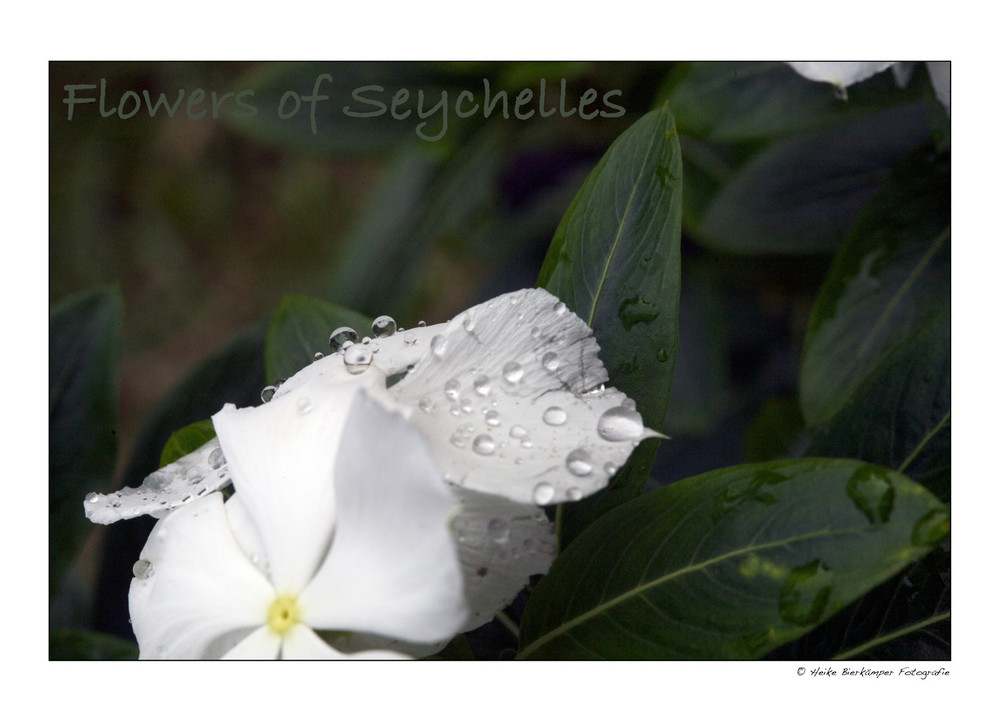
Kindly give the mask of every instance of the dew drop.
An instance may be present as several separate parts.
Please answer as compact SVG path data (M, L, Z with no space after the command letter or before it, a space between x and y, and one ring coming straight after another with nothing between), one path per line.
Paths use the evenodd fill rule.
M480 455L487 456L492 455L496 449L496 445L492 437L486 434L481 434L474 439L473 444L473 451Z
M592 460L589 453L581 447L567 454L566 461L566 465L570 472L576 476L584 477L590 474L593 468Z
M550 372L556 371L560 364L558 356L555 352L548 352L542 356L541 362L543 367Z
M461 400L461 408L460 406L462 412L468 414L472 413L473 409L473 405L470 399L465 398Z
M142 486L148 489L152 489L157 490L166 488L169 484L171 480L170 474L162 470L158 470L147 476L143 481Z
M458 448L462 448L465 444L466 438L465 436L459 433L455 433L450 437L450 441L452 445Z
M475 328L475 320L470 316L466 316L462 324L464 329L471 334Z
M488 426L496 427L501 424L499 412L495 410L491 410L486 412L485 416L485 420Z
M540 328L536 326L532 328L531 332L530 332L532 337L538 339L541 334Z
M426 321L420 320L417 325L419 327L426 327Z
M610 462L605 463L603 469L605 473L610 477L614 475L618 471L618 467L614 463L609 461Z
M426 413L431 413L434 409L434 405L432 400L428 397L424 397L420 399L418 406L421 410Z
M439 358L443 357L447 349L447 338L440 334L433 337L430 343L431 351Z
M605 440L615 442L637 439L642 435L644 429L641 416L636 410L620 406L608 410L598 419L597 430L599 435Z
M451 400L457 400L459 396L460 386L460 382L456 379L451 379L444 384L444 392L446 397Z
M363 372L371 365L373 356L371 348L362 344L355 344L346 348L344 352L344 363L347 370L353 374L358 374Z
M511 384L516 383L523 377L524 373L523 367L517 361L510 361L503 366L502 373L503 376L506 381Z
M261 400L266 403L270 401L273 397L278 387L270 385L261 390Z
M578 501L582 499L583 495L582 491L577 487L570 487L567 491L567 499L570 501Z
M542 418L543 422L551 426L560 426L566 423L568 416L565 410L560 407L554 406L544 410Z
M151 570L152 564L148 560L140 559L132 566L133 575L136 579L143 580L153 575L152 568Z
M480 375L473 380L473 387L475 392L482 396L488 396L490 389L490 379L484 375Z
M517 439L522 439L527 437L528 433L527 429L520 425L516 424L512 426L509 432L510 437Z
M533 501L538 505L543 505L551 503L555 496L555 488L550 484L546 482L540 482L534 487L533 494Z
M309 398L305 397L298 397L296 404L299 415L303 415L307 414L313 409L312 404Z
M196 466L188 470L187 474L189 483L193 485L199 483L204 480L205 473L200 467Z
M372 324L372 333L374 337L379 338L391 336L396 332L397 328L395 320L391 317L387 315L383 315L376 318Z
M226 460L223 452L221 448L215 448L210 454L208 458L208 462L211 468L215 470L219 468L226 463Z
M337 328L332 332L329 340L331 351L336 352L342 351L349 343L354 344L358 342L359 336L356 331L352 328L346 326Z
M318 351L314 355L314 361L316 361L320 360L325 357L323 353Z
M417 341L417 336L411 331L407 331L403 336L404 343L407 345L414 345Z
M492 518L487 525L487 532L490 539L495 542L500 543L506 543L510 537L510 527L507 521L501 518Z
M562 315L567 311L567 307L563 301L559 301L553 306L553 310L556 315Z
M95 503L99 501L99 495L95 492L90 492L85 499L86 502L91 504Z

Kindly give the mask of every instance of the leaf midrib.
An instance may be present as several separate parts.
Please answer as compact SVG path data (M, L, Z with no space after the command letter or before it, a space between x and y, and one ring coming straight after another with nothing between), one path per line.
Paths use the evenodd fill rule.
M517 654L517 658L527 658L534 650L542 647L554 638L577 626L587 620L604 613L609 609L642 594L648 590L671 581L684 575L698 571L738 556L802 541L827 536L859 533L862 529L852 528L834 530L826 529L757 545L743 547L705 560L696 564L683 567L633 588L624 593L614 597L561 624L535 640Z

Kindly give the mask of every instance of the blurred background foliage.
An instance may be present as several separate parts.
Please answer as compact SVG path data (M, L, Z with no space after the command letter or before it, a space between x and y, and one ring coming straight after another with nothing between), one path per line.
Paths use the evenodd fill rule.
M227 401L255 405L265 383L263 343L267 320L287 295L310 296L368 315L391 314L402 326L443 321L464 308L508 290L534 285L553 232L587 174L617 136L648 111L668 101L677 123L684 163L680 342L665 434L650 482L655 487L721 466L803 453L809 445L797 397L803 342L814 303L840 244L894 167L921 146L948 153L948 123L921 64L903 88L886 72L849 88L845 99L830 85L804 80L783 63L549 62L383 63L57 62L50 65L50 299L54 313L65 300L98 287L115 289L100 306L114 322L116 401L106 419L117 444L117 464L107 463L94 491L138 484L157 464L170 432L207 417ZM53 582L52 626L94 630L130 638L126 601L131 567L152 523L146 519L52 534L70 572ZM131 107L124 93L165 95L169 102L202 88L207 116L149 114L145 105L132 117L102 116L100 103L78 104L68 121L65 86L103 84L106 109ZM567 108L593 88L598 109L605 92L625 111L618 117L513 116L515 96L526 87L536 93L543 78L552 108L564 80ZM354 89L374 85L386 104L397 89L408 88L410 117L350 118L342 112ZM481 104L484 87L509 93L510 114L455 116L453 100L465 89ZM450 106L446 131L432 114L425 132L445 131L439 141L422 140L415 131L417 90L430 108L447 91ZM313 132L307 103L293 119L281 120L277 111L286 90L306 97L324 72L331 78L321 85ZM86 635L53 636L53 656L93 656ZM242 118L231 96L212 118L211 96L248 90L257 115ZM513 653L499 642L481 641L479 652L493 657ZM65 504L82 512L82 495ZM53 355L62 342L52 330ZM97 98L101 87L81 92Z

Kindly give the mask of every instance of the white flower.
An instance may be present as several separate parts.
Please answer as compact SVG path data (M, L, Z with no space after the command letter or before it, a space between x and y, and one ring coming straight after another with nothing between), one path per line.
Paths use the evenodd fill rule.
M269 403L311 409L326 398L318 389L364 389L371 401L398 413L408 422L369 432L382 438L387 447L401 454L414 443L396 446L395 435L405 428L425 441L432 459L461 505L451 524L471 612L462 629L478 627L510 602L532 575L547 572L557 546L552 526L539 506L575 501L604 487L641 439L659 435L645 427L633 404L622 392L604 386L608 379L591 329L558 299L540 288L506 294L463 312L448 323L402 330L388 317L377 318L370 338L361 339L353 329L336 329L330 339L335 352L306 367L278 387ZM167 521L199 497L234 481L238 498L247 499L225 437L220 431L219 439L149 476L140 487L106 495L90 495L84 505L89 518L102 524L144 513L160 514L174 508ZM353 448L336 443L323 446L327 467ZM342 422L348 407L341 402L327 409ZM383 456L369 460L374 473L383 462ZM261 444L268 435L262 426ZM279 493L294 493L284 486Z
M238 410L229 404L212 418L232 475L235 493L226 503L218 491L179 507L157 523L142 552L129 593L130 615L143 658L337 658L345 655L323 640L314 630L332 630L340 634L354 632L421 643L445 642L465 625L468 613L460 568L448 523L455 504L419 433L358 384L344 385L321 380L302 386L309 399L308 407L289 396L261 407ZM385 650L363 656L399 656Z
M891 67L898 86L904 87L909 80L914 63L904 62L871 61L869 62L791 62L787 63L799 74L810 80L830 83L836 87L841 97L846 99L846 87L862 81ZM927 70L938 101L942 103L946 111L950 113L950 62L927 62Z

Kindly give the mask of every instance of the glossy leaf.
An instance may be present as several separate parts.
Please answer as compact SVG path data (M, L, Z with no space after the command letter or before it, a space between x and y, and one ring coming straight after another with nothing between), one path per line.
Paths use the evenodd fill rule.
M216 436L211 419L206 419L188 425L173 433L166 442L160 460L160 467L165 466L194 451Z
M315 360L315 353L330 353L330 335L337 327L348 326L355 329L360 337L370 335L372 319L353 311L321 301L301 296L289 296L284 299L270 319L265 350L267 377L271 383L290 377Z
M82 501L87 492L108 490L114 468L116 451L117 397L116 370L123 302L117 289L99 289L66 299L51 310L49 336L49 551L50 591L54 592L57 584L90 526L83 514Z
M883 72L849 88L846 99L839 97L831 85L806 80L784 62L694 62L679 65L671 74L666 91L681 133L712 141L741 143L778 138L837 124L920 98L920 89L915 83L901 89L896 85L891 72Z
M949 512L922 486L895 472L853 460L805 459L727 468L686 479L621 506L599 519L559 556L533 593L521 624L521 659L756 659L813 628L862 595L926 554L949 533Z
M949 302L950 292L950 160L924 148L903 161L872 200L842 246L815 303L806 336L800 379L800 399L807 424L813 427L829 419L844 406L865 380L895 349Z
M818 429L806 454L816 456L839 456L857 458L901 471L923 484L944 501L950 500L950 415L951 411L950 306L946 305L932 319L898 347L866 380L832 420Z
M669 398L678 338L677 322L680 287L680 262L681 164L680 149L670 111L665 107L647 114L616 140L586 180L558 227L539 275L538 284L559 297L594 329L612 385L634 398L647 426L658 429L662 425ZM639 447L606 492L563 508L561 537L564 542L608 508L640 493L647 480L657 442L648 440Z
M742 165L720 189L702 213L697 225L687 224L699 242L712 249L735 253L818 253L834 249L894 166L929 136L923 104L917 102L829 128L773 143Z

